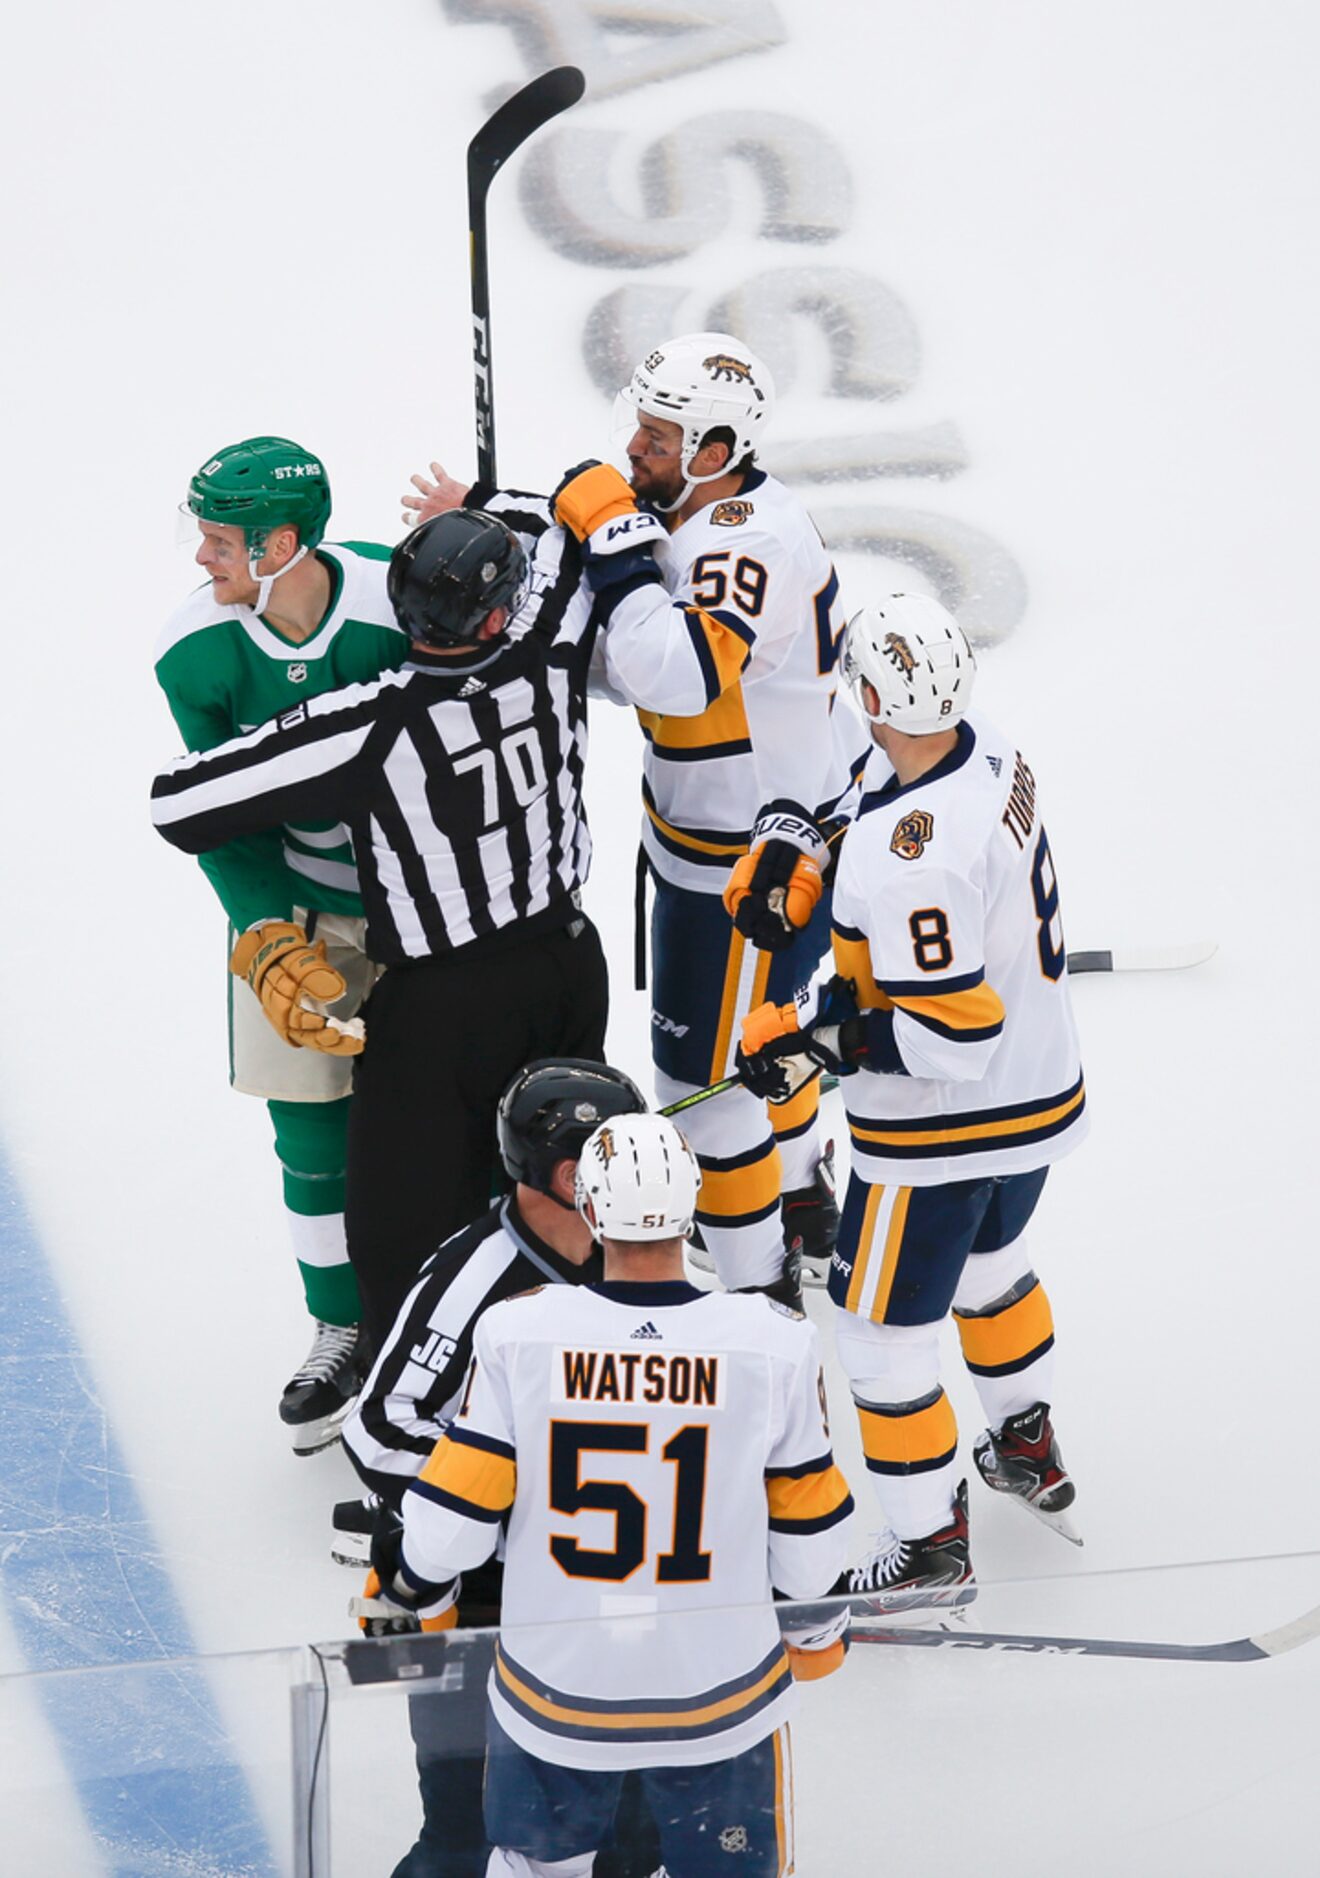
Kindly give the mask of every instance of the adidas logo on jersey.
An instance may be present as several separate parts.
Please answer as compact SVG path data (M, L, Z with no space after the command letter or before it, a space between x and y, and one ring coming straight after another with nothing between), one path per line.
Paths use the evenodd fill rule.
M987 762L991 769L993 774L997 777L1002 773L1002 759L995 755L988 754L986 758Z
M662 1335L649 1319L630 1334L633 1340L662 1340Z
M476 695L486 690L486 682L477 677L473 676L468 678L456 695L459 699Z

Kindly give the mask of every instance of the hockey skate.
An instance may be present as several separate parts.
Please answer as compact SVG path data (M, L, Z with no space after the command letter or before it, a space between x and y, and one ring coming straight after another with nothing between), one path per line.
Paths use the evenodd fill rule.
M372 1536L381 1502L379 1495L369 1492L360 1498L338 1502L332 1509L332 1526L331 1557L333 1561L350 1567L366 1569L369 1565Z
M997 1435L986 1429L974 1442L973 1459L981 1478L995 1491L1012 1496L1031 1513L1073 1544L1082 1545L1083 1540L1067 1512L1075 1497L1075 1487L1065 1469L1050 1420L1048 1403L1036 1403L1031 1409L1007 1418Z
M802 1258L801 1277L804 1285L821 1287L827 1284L831 1259L837 1240L840 1222L836 1196L834 1164L834 1145L831 1140L826 1146L808 1187L786 1191L782 1197L783 1223L786 1244L791 1247L797 1242Z
M977 1591L969 1548L966 1483L965 1479L957 1489L952 1519L948 1525L922 1539L902 1540L891 1532L880 1535L876 1546L859 1565L844 1572L831 1589L831 1596L847 1596L858 1618L890 1617L905 1611L960 1606L973 1601Z
M314 1319L315 1337L307 1358L286 1386L279 1405L280 1417L292 1431L293 1450L298 1456L317 1452L337 1442L340 1428L359 1393L371 1366L361 1325L333 1326Z

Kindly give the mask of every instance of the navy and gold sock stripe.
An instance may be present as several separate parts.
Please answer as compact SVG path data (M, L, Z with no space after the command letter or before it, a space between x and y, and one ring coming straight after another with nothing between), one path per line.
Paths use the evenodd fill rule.
M739 1154L726 1157L697 1155L702 1175L696 1212L697 1221L717 1227L736 1228L769 1217L779 1205L782 1177L779 1151L772 1138Z
M997 1378L1019 1372L1045 1354L1054 1344L1054 1326L1049 1298L1033 1273L1028 1275L1029 1283L981 1312L953 1311L967 1366L974 1374Z
M932 1394L906 1404L875 1404L855 1396L866 1466L872 1473L894 1476L903 1476L933 1471L953 1461L957 1445L957 1425L953 1410L944 1390L938 1386Z

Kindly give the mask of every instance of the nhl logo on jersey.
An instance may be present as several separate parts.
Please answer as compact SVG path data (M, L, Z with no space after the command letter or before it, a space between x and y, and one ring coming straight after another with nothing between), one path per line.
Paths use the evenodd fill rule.
M740 525L748 520L753 513L754 505L746 500L728 500L717 503L712 509L710 520L715 525L730 527Z
M919 859L933 834L933 816L925 810L916 810L903 817L895 828L890 844L891 852L907 860Z
M745 1852L750 1848L746 1826L738 1825L724 1828L720 1833L718 1842L721 1850L730 1853Z
M291 662L286 668L286 679L292 683L300 683L305 681L307 677L307 665L303 662Z

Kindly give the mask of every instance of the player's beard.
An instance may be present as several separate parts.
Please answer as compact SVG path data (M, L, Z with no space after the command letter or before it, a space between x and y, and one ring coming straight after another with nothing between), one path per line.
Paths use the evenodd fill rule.
M675 503L682 494L685 480L680 459L647 459L630 463L630 485L640 500L661 504Z

